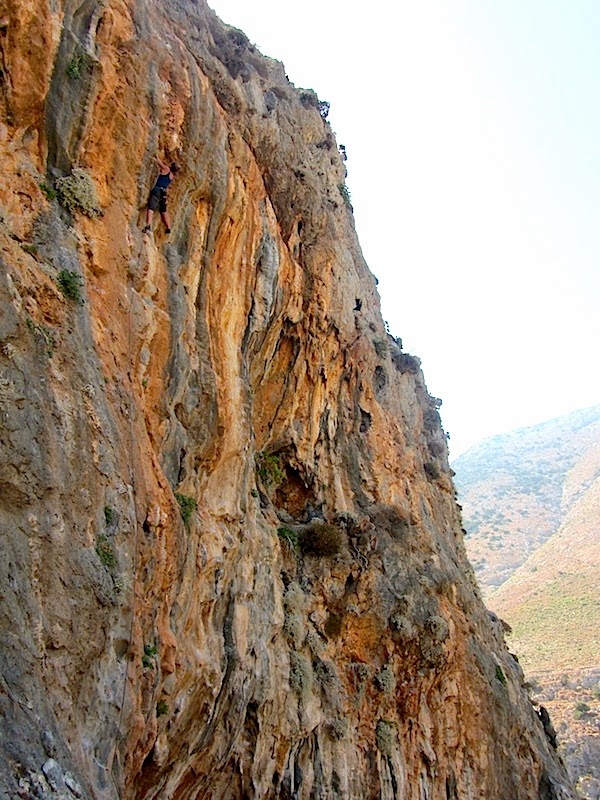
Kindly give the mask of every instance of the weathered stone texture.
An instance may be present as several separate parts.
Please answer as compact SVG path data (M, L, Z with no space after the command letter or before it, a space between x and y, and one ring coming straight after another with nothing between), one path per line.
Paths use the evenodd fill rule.
M345 170L330 128L310 96L288 83L282 65L259 54L240 32L222 25L202 0L121 0L51 3L11 0L0 18L1 79L0 316L0 638L0 791L6 797L99 798L401 798L409 800L571 798L563 771L522 686L523 675L485 611L465 555L443 432L418 364L385 331L373 276L364 263L343 193ZM165 153L183 166L169 193L175 223L169 242L157 225L154 240L140 235L143 207L155 174L154 155ZM95 185L103 216L70 215L48 191L74 168L84 169ZM81 302L58 289L61 271L81 276ZM197 501L184 523L175 494Z

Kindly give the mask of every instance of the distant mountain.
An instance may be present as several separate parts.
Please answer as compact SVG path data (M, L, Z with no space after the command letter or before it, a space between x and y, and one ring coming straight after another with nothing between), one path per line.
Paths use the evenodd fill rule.
M598 458L593 455L600 447L600 404L542 424L486 439L452 463L467 535L467 549L479 581L487 598L525 564L531 555L558 531L577 502L590 487L600 472Z
M529 669L564 669L600 666L600 441L585 454L571 471L565 483L565 512L559 530L535 551L519 569L488 598L488 604L509 622L513 629L512 644L519 654L522 662ZM590 475L596 473L589 485Z
M560 751L583 799L600 800L600 405L529 428L485 440L452 463L467 536L467 549L489 606L513 628L509 641L531 682L534 702L547 706L559 736Z
M513 629L508 641L533 684L535 700L548 708L559 736L560 750L583 799L600 800L600 444L592 446L571 471L565 484L565 504L568 508L560 529L531 556L487 601L492 609L508 622ZM591 474L597 475L584 491Z

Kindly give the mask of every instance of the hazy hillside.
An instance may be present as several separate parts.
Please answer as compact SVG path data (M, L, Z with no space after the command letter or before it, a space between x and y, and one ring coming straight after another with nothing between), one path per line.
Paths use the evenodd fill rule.
M570 507L558 532L537 550L488 600L489 605L513 626L512 643L526 668L536 670L549 668L564 669L598 666L600 662L600 476L592 484ZM596 445L586 460L600 470L600 445Z
M583 798L587 800L600 800L600 476L573 505L560 530L535 552L527 562L489 598L489 605L512 626L511 644L535 689L534 699L548 708L558 735L561 753ZM596 445L584 462L600 466L600 447Z
M543 544L558 530L575 504L590 487L600 471L600 405L531 427L484 440L454 462L455 480L463 510L464 524L468 534L467 549L478 578L487 597L507 580Z
M600 800L600 407L594 407L530 428L495 437L479 444L453 464L467 532L467 549L486 594L489 607L512 626L509 642L531 682L534 701L548 708L558 737L560 751L583 798Z

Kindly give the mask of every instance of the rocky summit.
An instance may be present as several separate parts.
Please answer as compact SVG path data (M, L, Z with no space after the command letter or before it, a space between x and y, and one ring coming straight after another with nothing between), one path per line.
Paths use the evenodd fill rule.
M0 14L0 217L0 535L0 795L8 798L181 799L316 798L430 800L565 800L573 796L548 723L532 706L521 669L504 644L502 622L486 611L468 562L436 399L428 394L418 362L384 329L376 288L356 238L343 160L317 94L289 83L282 64L261 55L242 32L221 23L202 0L7 0ZM168 236L157 212L144 235L146 201L158 173L155 157L181 166L168 192L172 230Z

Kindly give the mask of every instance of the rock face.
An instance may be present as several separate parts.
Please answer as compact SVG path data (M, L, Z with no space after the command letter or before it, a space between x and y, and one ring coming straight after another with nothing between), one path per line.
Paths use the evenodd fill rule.
M565 775L522 685L523 673L504 645L501 624L488 616L466 558L436 401L427 393L418 362L385 333L373 278L362 259L344 186L345 168L314 93L290 86L281 64L260 55L241 32L223 25L201 0L118 0L54 3L8 0L0 20L1 76L0 317L0 528L3 557L0 563L0 793L11 798L402 798L408 800L571 798ZM142 237L139 228L158 153L183 166L169 194L175 223L168 242L157 225L154 239Z

